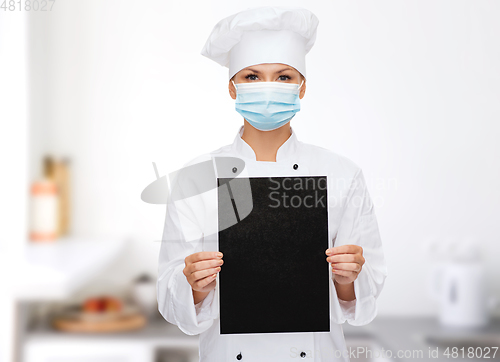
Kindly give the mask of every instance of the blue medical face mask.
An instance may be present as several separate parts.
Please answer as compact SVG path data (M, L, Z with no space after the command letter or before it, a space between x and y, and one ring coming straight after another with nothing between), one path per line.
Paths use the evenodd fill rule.
M262 131L269 131L274 130L284 125L290 121L300 109L300 100L299 95L303 80L300 85L296 84L277 82L261 82L243 83L235 84L233 80L237 93L235 107L236 111L242 115L252 126Z

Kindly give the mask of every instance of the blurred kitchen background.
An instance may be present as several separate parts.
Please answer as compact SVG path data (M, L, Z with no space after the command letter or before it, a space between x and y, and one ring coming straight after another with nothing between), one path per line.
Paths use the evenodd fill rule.
M187 336L161 318L156 303L157 260L165 213L165 206L145 204L139 197L144 187L157 178L151 162L156 162L160 176L173 171L192 158L232 142L242 122L227 91L227 70L199 54L216 21L250 6L267 5L267 1L110 1L32 1L4 2L0 10L0 151L2 179L0 207L0 282L0 361L197 361L198 336ZM362 167L375 205L389 270L385 288L379 299L379 316L367 326L355 327L346 324L344 330L349 346L394 352L393 358L360 357L356 360L439 360L448 347L473 348L475 359L500 346L499 300L500 294L500 186L500 42L499 1L310 1L274 1L273 5L298 5L312 10L320 20L316 44L307 56L308 82L301 112L291 121L299 139L344 154ZM424 351L423 359L412 351ZM439 355L428 355L438 347Z

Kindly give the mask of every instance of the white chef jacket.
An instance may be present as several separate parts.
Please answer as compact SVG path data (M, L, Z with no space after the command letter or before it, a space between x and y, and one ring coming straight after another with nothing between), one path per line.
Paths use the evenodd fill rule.
M216 179L212 190L182 200L172 201L168 204L159 258L157 293L159 311L166 320L188 335L199 335L199 347L200 362L240 361L245 362L273 362L305 360L310 361L350 361L341 324L346 321L352 325L364 325L372 321L377 313L376 300L382 290L387 273L386 265L374 209L361 169L351 160L327 149L299 141L292 127L290 137L277 149L276 162L266 161L257 161L253 150L241 137L245 126L241 127L232 144L223 147L188 162L187 166L216 157L236 157L245 161L245 169L236 177L328 176L327 200L328 210L329 247L352 244L362 246L365 262L354 284L356 299L350 302L338 300L333 280L330 278L330 332L239 334L220 335L218 275L216 281L216 286L203 301L195 305L191 287L183 273L186 256L201 251L218 251L218 225ZM218 177L234 177L234 173L230 170L218 170ZM220 273L224 272L223 264Z

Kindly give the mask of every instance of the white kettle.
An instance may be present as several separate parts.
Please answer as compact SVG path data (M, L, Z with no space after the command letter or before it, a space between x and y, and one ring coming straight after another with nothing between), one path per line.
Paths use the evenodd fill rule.
M485 269L479 258L475 248L469 248L460 255L454 255L452 260L441 262L434 267L431 276L431 294L440 304L439 317L440 323L445 326L475 328L484 326L488 324L491 310L495 305L495 301L487 296L486 277Z

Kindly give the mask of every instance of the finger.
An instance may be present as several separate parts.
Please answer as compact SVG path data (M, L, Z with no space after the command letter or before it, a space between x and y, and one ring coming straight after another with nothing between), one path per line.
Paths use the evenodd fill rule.
M363 257L359 254L339 254L331 256L330 256L326 258L327 262L332 263L338 263L343 262L352 263L352 262L361 264L362 260L363 262Z
M213 259L218 258L222 258L223 254L219 252L209 251L205 251L201 252L198 252L190 255L185 258L185 262L187 266L189 264L187 263L192 263L203 260Z
M357 274L357 273L350 271L340 270L332 269L332 273L334 273L334 274L346 277L350 277L355 278Z
M332 269L338 270L351 271L358 273L361 271L361 267L359 264L355 263L335 263L337 264L332 264Z
M200 290L216 280L216 275L215 273L197 281L192 284L192 288L195 290Z
M216 268L203 269L203 270L193 272L189 277L188 277L191 283L191 284L196 282L210 275L218 273L221 269L220 267L216 267Z
M204 260L192 263L187 268L189 272L190 273L194 273L193 272L205 269L214 268L218 266L220 266L225 262L221 259L212 259L208 260Z
M349 244L350 245L345 245L334 247L327 249L325 253L328 255L345 254L347 254L362 253L362 249L361 247L357 245L353 245Z

